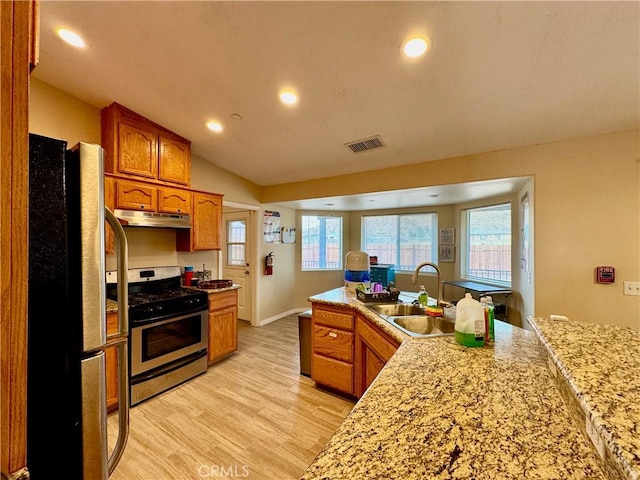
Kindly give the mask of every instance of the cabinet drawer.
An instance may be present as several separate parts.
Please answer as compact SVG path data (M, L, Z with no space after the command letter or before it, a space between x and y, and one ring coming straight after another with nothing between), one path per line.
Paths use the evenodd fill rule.
M313 306L312 313L314 323L320 324L328 326L352 331L354 326L354 317L352 312L350 311L345 312L326 309Z
M156 211L157 201L157 188L142 183L118 180L116 183L116 208L131 210Z
M319 384L342 391L351 395L353 394L353 365L348 363L319 355L314 353L312 360L312 379Z
M209 293L209 311L213 311L222 309L230 307L237 307L237 290L232 290L219 293Z
M319 325L314 325L313 334L313 347L314 353L318 353L329 357L347 362L353 362L353 333L341 330L334 329Z

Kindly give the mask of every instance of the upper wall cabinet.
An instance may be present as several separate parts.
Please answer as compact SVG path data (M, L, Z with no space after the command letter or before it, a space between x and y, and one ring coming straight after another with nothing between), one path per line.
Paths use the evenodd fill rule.
M163 184L175 184L190 187L190 172L191 168L190 141L181 137L174 133L117 103L114 103L102 110L102 145L105 150L105 172L126 177L142 179Z

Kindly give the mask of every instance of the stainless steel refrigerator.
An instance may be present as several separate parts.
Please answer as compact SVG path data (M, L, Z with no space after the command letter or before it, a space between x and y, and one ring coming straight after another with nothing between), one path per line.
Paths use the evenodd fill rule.
M127 305L127 244L123 229L110 211L105 208L103 150L99 145L81 143L68 150L66 141L31 134L29 140L29 215L27 436L27 465L32 479L37 480L60 475L67 479L106 479L116 466L124 450L128 433L128 406L127 338L128 332ZM106 336L105 220L115 233L118 270L118 301L119 333ZM112 454L108 455L105 366L105 350L108 346L117 348L119 369L119 432Z

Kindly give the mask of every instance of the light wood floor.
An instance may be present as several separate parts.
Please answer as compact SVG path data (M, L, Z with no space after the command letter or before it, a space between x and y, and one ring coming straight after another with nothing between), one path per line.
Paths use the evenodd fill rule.
M353 407L353 402L316 388L310 379L299 374L299 362L297 316L292 315L262 327L251 327L247 322L239 321L239 349L234 355L210 367L206 373L167 392L133 407L130 414L130 435L124 455L110 480L175 480L234 478L262 480L298 479ZM111 415L108 422L110 445L117 434L117 415Z

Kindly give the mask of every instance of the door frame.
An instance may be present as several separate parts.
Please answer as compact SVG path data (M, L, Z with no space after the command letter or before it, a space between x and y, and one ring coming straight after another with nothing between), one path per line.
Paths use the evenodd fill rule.
M260 259L258 255L258 248L259 232L257 226L257 213L261 207L247 204L223 200L223 213L230 213L229 210L244 210L248 212L249 216L249 221L247 227L247 235L252 240L246 253L250 263L251 274L249 280L251 287L251 293L250 298L251 306L249 310L250 322L251 326L259 326L259 316L260 312L259 305L259 285L258 278L261 273L261 266ZM220 279L224 266L224 252L220 251L218 266L219 274ZM224 229L226 235L226 223ZM226 236L224 242L226 246Z

